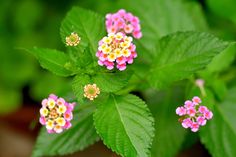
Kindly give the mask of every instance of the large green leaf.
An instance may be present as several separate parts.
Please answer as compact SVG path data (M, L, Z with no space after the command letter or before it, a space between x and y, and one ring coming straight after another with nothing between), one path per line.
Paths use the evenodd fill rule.
M125 0L121 0L120 5L140 18L142 29L143 35L142 39L138 43L138 47L142 49L146 53L142 53L143 56L149 55L152 50L155 40L156 41L161 37L174 32L178 31L197 30L201 30L205 28L205 26L200 26L199 22L200 20L202 24L204 20L200 10L195 7L199 7L198 4L194 4L194 9L190 10L189 5L193 6L193 4L188 4L186 1L180 0L128 0L130 1ZM196 18L199 21L195 21Z
M194 32L179 32L163 37L156 45L156 55L153 61L153 64L151 70L151 74L148 78L150 84L156 88L164 87L170 84L175 81L183 79L189 76L195 72L203 68L211 61L214 56L223 50L227 47L228 43L222 41L212 35L206 33Z
M176 87L169 90L156 92L156 90L148 90L144 92L145 99L146 99L149 106L155 117L155 135L151 151L151 156L154 157L172 157L177 155L177 154L180 150L183 143L185 139L186 131L181 125L178 121L178 117L175 113L175 109L182 103L183 103L184 92L184 88L182 87Z
M68 76L73 75L73 71L69 70L65 67L70 63L69 57L64 53L60 51L52 49L38 48L35 47L35 48L27 50L30 52L39 60L41 66L46 69L52 72L57 75L62 76Z
M118 96L111 95L107 100L107 101L102 103L97 109L94 114L94 123L97 131L100 136L105 144L114 151L119 154L123 156L130 157L145 157L149 156L149 149L151 145L154 133L154 129L153 125L154 121L149 110L143 101L134 95Z
M93 104L85 104L74 111L74 118L72 121L72 128L60 134L48 134L45 128L42 128L39 135L37 140L35 146L32 157L51 156L56 156L61 155L70 154L77 151L83 150L83 149L97 141L98 141L99 138L97 134L93 125L93 119L92 115L94 111L95 108Z
M98 14L88 10L79 7L75 7L70 11L69 11L61 26L61 36L64 43L65 43L65 38L71 34L71 32L76 32L81 37L81 41L79 45L75 47L75 51L77 51L79 57L80 54L78 53L82 53L87 46L90 46L90 52L92 56L94 61L98 61L97 60L95 55L97 50L99 39L100 41L105 34L104 18Z
M213 119L212 120L208 122L207 126L201 129L200 134L201 139L202 143L206 146L209 151L213 156L214 157L220 157L224 156L231 157L235 157L236 155L236 151L235 147L236 143L236 124L235 120L236 116L235 117L236 107L236 100L235 96L236 88L233 88L233 89L229 91L229 94L225 101L221 104L215 106L214 115Z

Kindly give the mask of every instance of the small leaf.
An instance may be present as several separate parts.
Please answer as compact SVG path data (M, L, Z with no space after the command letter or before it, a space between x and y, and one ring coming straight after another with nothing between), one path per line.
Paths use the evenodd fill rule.
M206 126L201 129L200 134L201 141L206 147L212 155L214 157L221 157L225 156L230 157L235 157L236 155L236 151L235 147L236 143L236 126L235 119L236 107L235 105L236 101L235 96L236 88L234 88L229 91L229 95L228 96L223 103L219 105L215 105L214 116L212 120L208 122Z
M80 103L84 101L84 86L88 84L91 84L92 83L91 78L87 75L83 74L79 74L75 76L72 83L72 88L74 93L77 98L78 102L80 102Z
M78 51L78 55L84 51L84 48L85 50L89 44L90 48L90 52L92 56L94 61L98 61L95 55L97 50L99 40L103 37L105 33L104 18L98 14L88 10L79 7L75 7L70 11L69 11L67 15L63 21L61 27L61 37L63 42L65 43L65 41L66 37L70 35L72 32L76 32L81 38L80 44L76 46L74 51Z
M36 47L27 51L31 52L39 61L41 66L46 69L52 72L57 75L62 76L68 76L73 75L73 71L67 69L66 66L70 61L68 56L64 53L60 51L52 49L36 48Z
M188 77L195 72L203 68L211 61L214 56L222 51L227 47L228 43L222 41L212 35L206 33L194 32L177 32L179 33L172 34L164 37L157 43L156 48L156 55L153 61L153 64L151 70L151 74L148 78L150 84L156 88L161 88L167 86L173 82Z
M80 67L83 68L87 68L89 64L91 64L93 60L89 47L86 47L84 51L83 52L79 54L77 62Z
M103 92L115 92L119 90L127 85L129 80L133 73L131 70L125 70L127 71L112 73L99 73L92 78L92 79L97 85L101 90Z
M32 157L51 156L56 156L61 155L70 154L74 152L82 150L97 141L98 141L99 138L97 134L93 125L93 120L92 115L94 111L95 108L93 104L86 104L82 106L79 106L78 110L74 111L74 118L72 121L72 128L71 128L60 134L48 134L44 126L41 130L36 143L35 146Z
M149 110L144 102L140 99L134 95L118 96L111 95L107 100L107 101L102 103L97 109L94 115L94 123L97 131L100 136L106 145L114 151L119 154L123 156L132 157L136 156L141 157L148 157L150 152L149 151L154 133L154 127L153 125L154 121Z

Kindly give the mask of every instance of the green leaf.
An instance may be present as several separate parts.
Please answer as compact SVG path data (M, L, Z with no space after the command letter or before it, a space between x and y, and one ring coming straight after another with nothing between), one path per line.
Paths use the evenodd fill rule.
M228 68L230 65L234 60L236 52L236 46L234 45L232 45L230 46L215 57L214 58L211 63L207 66L207 70L209 70L211 72L220 72Z
M88 10L79 7L75 7L70 11L69 11L66 17L62 23L60 31L61 31L61 34L62 40L65 44L65 38L71 34L71 32L76 32L81 38L80 45L76 46L74 52L75 50L78 54L78 55L84 51L89 44L90 48L90 52L92 56L94 61L97 61L95 54L97 50L99 39L100 41L105 34L104 18L98 14Z
M205 67L212 59L215 55L222 51L227 47L227 43L220 40L212 35L206 33L194 32L179 32L163 37L156 45L156 55L153 61L153 64L151 70L151 74L148 78L150 84L156 88L161 88L167 86L173 82L188 77L195 72Z
M93 82L97 84L97 85L101 90L103 92L115 92L119 90L127 85L129 80L133 73L131 70L125 70L127 71L112 73L99 73L92 78Z
M214 116L212 120L208 122L206 126L201 129L200 133L201 141L206 147L212 155L214 157L220 157L224 156L231 157L235 157L236 155L236 151L235 147L236 143L236 124L235 120L236 116L235 117L236 107L235 105L236 101L235 96L236 88L234 88L229 91L229 95L223 103L219 105L215 105Z
M125 0L121 0L120 5L140 18L143 35L142 39L138 41L138 49L141 48L144 53L140 54L142 55L151 57L149 52L152 52L153 47L153 43L163 36L173 33L177 31L198 30L202 30L203 26L198 27L199 23L197 22L204 20L202 16L199 10L195 9L190 11L187 5L186 1L180 0L128 0L130 1ZM196 16L197 16L198 21L195 22Z
M72 88L79 102L83 102L85 100L84 95L84 86L88 84L96 84L99 89L100 89L101 93L108 92L115 92L119 90L127 85L129 80L132 75L133 72L129 70L125 70L127 71L121 72L110 73L100 72L95 75L90 76L86 74L78 74L74 79L72 84Z
M93 59L91 54L90 49L88 46L83 52L84 53L80 53L77 59L77 61L78 65L82 68L86 68L91 64L93 60L91 59Z
M151 145L154 132L154 127L153 125L154 121L149 110L144 102L139 98L133 95L117 96L111 95L107 100L107 101L100 104L94 114L94 123L97 131L100 136L105 144L114 151L118 154L123 156L132 157L136 156L141 157L149 157L149 149Z
M46 69L52 72L57 75L62 76L68 76L73 75L73 71L67 69L66 66L71 63L70 62L69 57L64 53L60 51L52 49L38 48L35 47L35 48L27 50L30 52L39 60L41 66Z
M82 106L79 106L78 110L74 111L74 118L72 121L72 128L71 128L60 134L48 134L44 126L41 130L36 143L35 146L32 157L51 156L56 156L61 155L70 154L74 152L82 150L97 141L98 141L99 138L97 134L93 125L93 119L92 115L94 111L95 108L93 104L86 104Z
M181 125L178 121L178 117L175 113L176 108L183 102L184 88L182 87L175 87L175 88L164 91L155 92L157 91L155 90L150 90L150 89L144 92L145 100L147 100L147 103L152 111L155 118L155 134L152 147L151 150L151 156L154 157L171 157L176 156L182 145L185 139L186 131Z
M75 76L72 83L72 88L74 93L77 98L78 102L80 102L80 103L84 101L84 86L88 84L92 84L90 83L94 84L91 82L91 78L87 75L83 74L79 74Z

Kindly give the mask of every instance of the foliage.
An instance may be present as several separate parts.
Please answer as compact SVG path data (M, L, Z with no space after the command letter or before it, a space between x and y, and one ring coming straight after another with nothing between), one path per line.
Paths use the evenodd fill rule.
M68 83L72 79L72 90L78 102L72 129L58 135L48 135L43 128L39 135L34 149L33 156L53 156L69 154L83 149L101 139L106 146L116 153L122 156L132 157L165 156L169 157L174 156L182 149L182 144L188 140L188 135L178 122L174 109L187 98L197 95L203 98L203 103L214 111L214 118L200 131L199 138L213 156L236 156L234 148L236 138L235 134L234 109L235 98L232 93L235 93L235 88L228 90L229 84L235 85L235 67L230 64L234 64L235 50L235 42L222 40L208 32L209 28L201 8L198 3L179 0L132 0L128 1L122 0L107 6L111 12L115 12L119 7L127 9L140 18L143 35L143 39L134 41L137 46L138 58L133 65L129 65L125 71L109 70L99 66L95 55L98 47L98 43L106 33L104 15L79 7L73 7L67 14L61 25L60 32L62 43L66 44L66 37L72 32L76 32L81 38L79 45L72 47L67 46L61 50L39 48L27 49L30 53L34 55L42 67L59 76L68 77ZM95 101L91 102L84 98L84 85L95 83L100 89L101 93ZM198 78L205 80L204 89L200 89L194 82ZM138 92L139 97L132 94L134 91ZM70 91L67 84L65 88L66 92ZM32 18L40 13L36 12L34 16L28 17ZM186 144L191 146L195 141ZM96 2L99 9L100 4ZM227 17L232 21L232 17Z

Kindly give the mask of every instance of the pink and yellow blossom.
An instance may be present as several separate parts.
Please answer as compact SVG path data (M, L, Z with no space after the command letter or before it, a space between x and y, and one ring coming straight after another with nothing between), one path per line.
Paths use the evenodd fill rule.
M99 43L98 51L97 51L96 55L98 58L98 64L101 66L106 66L107 69L111 70L115 67L121 71L125 70L127 65L128 64L132 64L135 57L136 58L137 57L136 48L136 46L131 42L133 41L132 37L129 37L124 34L120 32L115 34L111 33L104 37Z
M66 102L63 98L58 98L56 95L52 94L46 99L43 99L42 103L42 107L40 110L40 115L39 122L43 125L45 125L48 132L49 133L60 133L64 131L62 130L69 129L71 126L71 121L73 117L73 113L72 112L74 108L75 104L76 103L70 103Z

